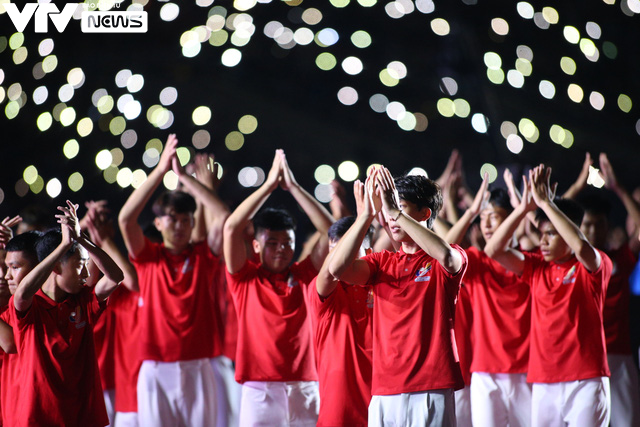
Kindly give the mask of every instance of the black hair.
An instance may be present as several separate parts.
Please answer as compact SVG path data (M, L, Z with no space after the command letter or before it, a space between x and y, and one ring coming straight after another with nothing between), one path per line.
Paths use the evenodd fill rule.
M176 213L182 214L185 213L194 213L197 207L195 199L190 195L181 191L165 191L157 198L153 204L152 209L156 217L160 217L166 215L172 210Z
M434 181L421 175L407 175L393 179L399 195L400 199L414 203L419 210L427 206L431 211L431 215L427 222L427 227L431 229L438 213L443 205L443 198L440 186Z
M347 216L349 217L344 217L337 220L332 224L328 231L328 237L331 242L334 242L340 240L351 226L355 223L356 218L352 216ZM375 230L371 224L363 240L363 246L367 247L367 248L371 247L371 244Z
M593 195L584 196L579 199L579 204L583 207L584 211L590 213L590 214L601 215L608 218L612 208L611 203L606 199L598 195L593 194Z
M496 188L492 190L491 189L490 194L489 203L496 207L501 208L505 210L509 213L513 212L513 208L511 204L508 192L502 188Z
M559 209L562 212L575 224L579 227L581 225L584 214L584 211L580 204L575 201L571 199L560 198L556 198L554 201L555 204ZM537 208L535 219L539 224L544 221L548 221L549 220L547 216L541 208Z
M24 257L36 263L38 262L38 255L36 249L36 245L38 240L42 234L40 231L33 230L15 236L6 244L5 248L7 252L22 252Z
M49 214L42 206L38 205L29 205L24 208L20 211L20 215L22 219L21 223L28 225L33 228L39 230L43 230L50 226L50 219Z
M51 229L41 234L36 243L36 249L38 260L40 263L59 246L62 241L62 233L60 229ZM70 249L65 253L61 259L64 262L71 256L78 251L80 246L75 240Z
M278 231L289 230L296 230L296 222L289 212L283 209L275 208L265 208L256 214L253 219L254 231L254 235L257 236L261 231L266 230Z

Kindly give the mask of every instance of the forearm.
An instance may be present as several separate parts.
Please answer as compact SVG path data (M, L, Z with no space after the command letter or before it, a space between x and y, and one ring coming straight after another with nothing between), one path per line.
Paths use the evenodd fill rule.
M182 174L179 178L183 184L199 202L203 204L206 209L216 216L226 216L229 214L229 210L226 204L222 202L213 189L209 188L188 174Z
M0 345L6 354L13 354L17 353L17 349L15 343L12 327L5 322L0 319Z
M290 188L291 194L299 205L304 211L311 221L316 229L317 230L324 234L328 231L329 227L333 224L334 220L330 213L312 196L303 188L299 185L295 185Z
M503 253L508 249L513 238L514 233L519 225L525 218L528 211L516 208L500 225L491 237L486 243L484 251L488 256L493 258L498 254Z
M640 206L632 196L622 187L617 187L615 192L622 202L626 209L627 213L632 219L636 227L640 227Z
M78 243L84 247L88 252L92 260L107 279L119 284L124 278L123 272L114 260L102 249L89 240L83 235L78 239Z
M466 210L462 216L450 229L446 235L445 240L452 244L459 244L464 238L469 227L475 218L475 215L470 210Z
M329 262L328 268L331 275L336 278L348 281L349 269L358 257L363 240L374 218L364 215L359 215L354 223L343 236L333 250Z
M135 268L124 254L119 249L115 243L111 238L103 239L102 248L121 269L124 277L121 283L131 291L138 292L139 288L137 275Z

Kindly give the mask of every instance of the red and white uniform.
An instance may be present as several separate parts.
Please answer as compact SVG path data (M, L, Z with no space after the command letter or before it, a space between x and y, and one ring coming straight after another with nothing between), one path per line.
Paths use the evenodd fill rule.
M92 289L87 288L59 303L52 300L40 290L36 294L29 309L22 313L16 311L12 298L9 303L9 319L13 327L20 363L19 376L11 392L19 395L19 403L9 411L4 411L5 425L18 426L45 425L61 425L104 426L109 423L105 408L93 338L93 327L99 315L107 304L98 301Z
M600 269L591 273L574 257L563 263L545 262L540 254L525 253L525 265L521 279L531 284L532 307L531 346L527 381L535 383L550 383L585 379L610 375L607 364L604 332L602 316L606 287L612 271L612 262L606 254L600 251L601 261Z
M112 309L111 298L110 302L98 319L94 328L94 340L103 392L107 413L112 425L115 413L115 356L114 352L115 338L115 316Z
M227 273L227 281L238 316L238 333L236 357L236 380L240 383L247 381L317 381L317 376L311 339L311 326L308 319L303 290L318 273L309 258L301 262L294 264L284 273L272 273L249 259L240 271L233 274Z
M373 286L374 298L374 324L372 395L387 395L445 389L459 389L464 385L460 369L454 334L454 313L459 287L467 265L466 253L458 245L451 245L462 255L463 265L457 274L448 273L437 261L422 250L410 255L401 250L395 253L385 251L368 255L363 258L369 265L371 275L368 283Z
M471 303L471 299L467 285L463 282L460 288L456 305L455 323L454 328L462 375L465 385L462 389L455 391L455 399L456 419L458 427L469 427L472 425L471 416L471 395L470 391L471 377L470 367L473 355L473 339L472 335L473 317L473 312ZM466 275L464 280L466 283Z
M320 408L317 426L367 426L367 413L371 395L373 307L373 295L371 287L351 286L340 282L334 291L325 298L318 295L316 288L316 278L309 285L308 307L314 324L314 340L319 380L320 400Z
M212 253L205 242L193 245L180 254L172 254L166 250L163 244L153 243L146 239L144 249L132 260L138 275L141 297L143 301L140 313L141 332L140 339L140 359L166 362L183 361L204 358L211 358L222 354L222 325L216 320L211 307L212 296L217 270L220 266L219 258Z

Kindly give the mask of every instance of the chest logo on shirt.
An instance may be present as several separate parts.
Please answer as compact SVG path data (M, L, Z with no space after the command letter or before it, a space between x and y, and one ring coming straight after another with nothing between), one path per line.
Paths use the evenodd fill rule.
M373 308L374 302L374 298L373 289L371 289L368 291L366 303L368 308Z
M289 275L288 277L287 284L289 288L293 288L299 285L299 282L292 276L294 275Z
M431 277L430 272L432 268L432 265L430 261L426 266L418 270L417 274L416 272L415 282L421 282L430 281Z
M574 264L568 272L563 279L562 283L563 285L576 283L575 282L576 278L575 275L576 271L576 267Z
M84 320L82 320L82 310L81 306L77 306L74 311L70 313L69 320L70 322L75 324L76 329L79 329L85 326L87 322Z

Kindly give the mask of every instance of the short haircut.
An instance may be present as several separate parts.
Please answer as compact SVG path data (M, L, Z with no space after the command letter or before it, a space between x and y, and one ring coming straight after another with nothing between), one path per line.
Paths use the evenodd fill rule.
M254 235L257 236L261 231L266 230L278 231L289 230L296 230L296 221L287 210L276 208L265 208L256 214L253 219L254 231Z
M355 222L356 218L352 216L347 216L349 217L344 217L337 220L332 224L328 231L328 237L331 242L335 242L341 239L347 231ZM363 240L363 246L367 248L371 247L371 244L375 230L371 224Z
M594 194L582 197L579 200L580 205L583 207L584 211L589 213L597 215L602 215L608 218L612 208L611 204L608 200L603 197Z
M22 252L24 257L35 263L38 263L38 256L36 248L37 240L41 237L42 233L38 231L33 230L21 234L14 237L6 244L5 248L7 252Z
M501 208L505 210L509 213L513 212L513 208L511 204L508 192L502 188L496 188L492 190L491 189L490 194L489 203L496 207Z
M190 195L181 191L165 191L157 198L153 204L152 209L156 217L160 217L166 215L171 211L181 214L186 213L194 213L197 207L195 199Z
M43 233L38 239L36 243L36 249L38 260L40 263L59 246L62 241L62 232L58 229L52 229ZM75 240L70 249L62 257L61 261L65 261L76 252L77 252L80 246Z
M399 195L400 199L414 203L419 210L427 206L431 211L431 215L427 222L427 227L431 229L438 213L443 205L443 198L440 186L434 181L421 175L407 175L393 179Z
M562 212L575 224L579 227L581 225L584 214L583 208L575 201L571 199L557 198L554 201L554 202L561 212ZM549 221L548 217L541 208L538 208L535 217L538 224L545 221Z

